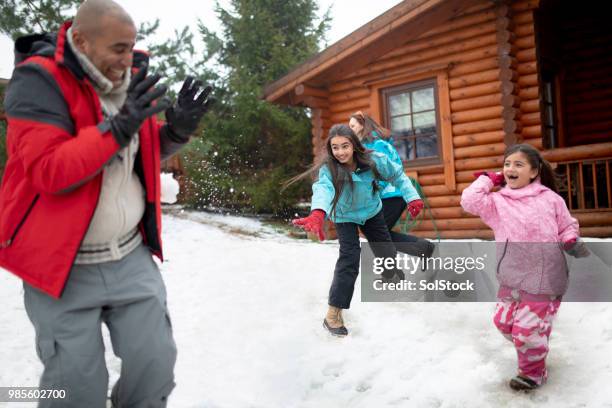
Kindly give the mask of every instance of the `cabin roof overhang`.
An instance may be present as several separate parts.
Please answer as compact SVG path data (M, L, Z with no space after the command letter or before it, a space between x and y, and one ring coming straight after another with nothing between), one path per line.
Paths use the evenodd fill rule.
M414 39L431 29L452 19L472 6L489 0L405 0L301 64L284 76L264 88L263 98L270 102L291 105L301 104L302 100L301 95L320 93L324 95L329 84L370 63L410 40Z

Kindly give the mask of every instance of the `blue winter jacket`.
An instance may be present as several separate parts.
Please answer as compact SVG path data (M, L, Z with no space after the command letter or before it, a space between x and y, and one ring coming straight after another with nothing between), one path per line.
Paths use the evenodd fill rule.
M375 179L371 168L359 168L352 172L353 189L347 184L340 195L334 214L330 213L335 192L330 171L325 164L319 171L319 177L312 187L313 192L311 210L318 209L325 211L327 217L335 223L341 223L350 222L362 225L369 219L376 215L382 208L380 195L374 192L372 183ZM380 174L400 192L405 201L409 202L420 198L409 179L404 172L403 167L391 161L386 155L372 151L371 156Z
M390 143L380 138L378 138L376 132L373 132L374 139L370 142L362 142L365 148L384 154L393 162L403 167L403 163L395 147ZM402 192L386 181L379 181L379 185L380 189L379 193L382 199L397 197L402 197Z

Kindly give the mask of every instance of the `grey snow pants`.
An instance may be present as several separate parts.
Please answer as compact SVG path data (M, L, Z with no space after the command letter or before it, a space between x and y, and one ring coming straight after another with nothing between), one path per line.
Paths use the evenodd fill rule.
M109 377L105 361L101 324L106 324L109 330L114 353L122 360L120 376L112 391L111 400L114 407L158 408L166 406L168 397L175 385L173 371L176 359L176 349L166 303L166 290L160 273L148 249L141 245L121 260L91 265L73 265L63 294L60 299L55 299L24 283L24 301L27 313L35 328L37 353L44 366L40 382L40 389L62 389L66 391L66 399L40 400L39 407L49 407L102 408L106 406Z

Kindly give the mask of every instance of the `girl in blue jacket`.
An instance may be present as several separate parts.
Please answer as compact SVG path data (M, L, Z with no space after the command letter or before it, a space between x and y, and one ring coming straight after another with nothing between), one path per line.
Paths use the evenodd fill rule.
M410 255L430 257L436 246L430 241L412 235L395 232L393 228L408 205L399 190L389 183L382 181L379 184L384 218L392 240L395 244L398 251L406 253ZM351 115L349 122L349 126L366 148L385 155L393 162L403 167L402 161L396 149L391 143L383 138L391 133L381 126L369 116L359 111ZM409 208L410 213L413 218L417 215Z
M289 183L294 182L318 171L318 179L312 186L313 191L311 213L308 217L293 220L293 224L317 234L320 240L324 240L323 224L326 216L334 222L340 246L339 254L329 294L329 310L322 324L332 335L343 336L348 334L342 318L342 309L349 309L359 268L360 253L359 230L363 232L369 242L383 243L372 247L376 257L395 257L396 252L394 247L383 215L381 198L378 193L380 181L386 181L395 187L401 194L403 200L418 213L420 198L401 166L394 163L383 154L367 151L352 130L347 125L334 125L330 130L326 145L327 155L322 162L305 173L294 178ZM383 279L393 279L398 270L388 270L383 273Z

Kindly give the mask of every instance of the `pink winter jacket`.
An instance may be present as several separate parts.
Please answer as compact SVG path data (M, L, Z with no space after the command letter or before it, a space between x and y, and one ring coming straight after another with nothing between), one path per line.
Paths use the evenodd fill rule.
M534 295L563 295L567 289L568 279L568 271L561 243L579 237L579 228L577 220L572 218L562 197L540 183L538 179L520 189L503 188L497 192L491 192L494 183L487 176L482 175L462 192L461 205L465 211L478 216L493 230L497 244L497 276L501 285L514 289L518 289Z

